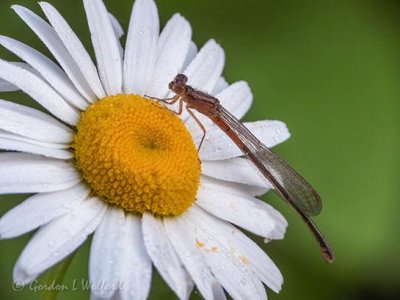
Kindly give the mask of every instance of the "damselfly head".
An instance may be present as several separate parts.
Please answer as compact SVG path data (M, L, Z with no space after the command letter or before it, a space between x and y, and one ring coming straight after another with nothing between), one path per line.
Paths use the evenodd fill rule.
M169 83L169 89L173 91L173 92L177 94L181 94L184 92L185 92L186 87L186 83L188 79L186 75L182 74L177 74L174 79L174 80Z

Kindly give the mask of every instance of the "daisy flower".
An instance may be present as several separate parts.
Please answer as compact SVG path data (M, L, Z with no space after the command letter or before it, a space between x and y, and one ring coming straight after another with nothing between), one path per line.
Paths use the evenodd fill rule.
M30 193L34 194L0 218L0 239L13 238L37 229L15 264L13 276L15 282L26 284L73 252L93 233L89 263L89 275L93 299L145 299L149 295L153 265L180 299L188 299L195 285L204 299L224 299L226 291L233 299L267 299L264 284L277 293L284 281L277 267L259 246L245 235L238 227L262 237L267 241L283 238L287 223L280 213L256 197L263 194L269 189L242 156L240 150L212 123L199 116L208 131L199 153L196 148L203 134L194 120L184 113L178 117L170 108L143 96L165 98L171 96L167 83L179 72L188 76L190 84L213 95L239 119L247 112L252 102L252 94L246 82L240 81L229 85L221 75L224 64L224 50L212 39L199 49L192 40L192 30L187 20L179 14L172 16L160 33L158 13L153 0L137 0L134 4L125 46L119 40L123 31L117 20L109 13L101 0L83 0L96 60L95 64L84 46L60 13L49 3L39 2L47 21L26 8L16 5L12 8L49 50L54 58L49 58L31 47L10 37L0 36L0 44L20 58L21 62L0 61L0 91L22 90L41 106L42 111L0 99L0 148L6 151L0 153L0 194ZM258 121L245 124L263 143L270 147L287 139L289 134L284 123L277 121Z

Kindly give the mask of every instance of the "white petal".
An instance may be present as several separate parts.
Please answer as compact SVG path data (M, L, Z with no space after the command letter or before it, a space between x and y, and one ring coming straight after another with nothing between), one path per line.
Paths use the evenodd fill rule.
M92 42L97 61L100 78L106 91L107 95L113 95L121 93L122 83L122 58L118 44L119 42L116 36L106 8L104 4L101 0L84 0L84 4L92 40Z
M25 62L13 61L9 61L10 64L17 66L23 69L27 70L32 73L36 75L42 79L44 79L42 75L35 69L30 65Z
M91 198L84 201L70 213L56 219L41 228L30 241L21 254L14 268L13 278L15 282L20 282L26 284L35 278L41 273L55 264L70 254L81 245L92 232L97 228L103 217L107 207L104 202L96 198Z
M65 149L63 149L38 145L39 142L10 133L5 132L0 130L0 149L11 151L17 151L46 156L46 157L62 159L70 159L74 157L73 153Z
M183 72L188 66L196 56L198 52L198 48L196 44L192 41L191 41L189 45L189 47L188 52L181 70L179 71Z
M266 193L269 190L265 187L255 186L234 182L232 182L216 179L212 177L201 175L201 184L206 184L214 189L219 190L227 190L227 192L230 192L240 194L255 196L260 196Z
M225 58L224 52L220 45L219 45L213 40L209 40L200 50L199 52L189 65L184 72L185 75L188 76L188 83L194 87L202 90L208 92L212 91L219 79L221 75L223 69Z
M146 90L147 85L152 76L152 72L156 56L158 43L159 23L157 8L153 0L137 0L134 4L131 16L125 49L124 66L124 93L135 93L141 95L143 95Z
M245 115L251 106L253 97L252 93L246 81L240 81L232 84L217 94L216 93L216 98L219 99L222 105L237 118L240 119Z
M221 129L214 127L207 131L206 136L199 154L201 160L218 160L227 159L243 155L243 154L239 149ZM283 142L291 136L284 122L278 121L274 121L264 120L266 121L247 122L243 123L262 143L268 147L272 147ZM201 135L194 139L197 143L201 140Z
M149 257L145 248L141 224L141 217L135 216L130 213L127 217L127 232L125 244L125 257L120 260L124 262L121 266L121 275L123 279L123 288L119 292L122 300L127 300L134 299L141 300L147 299L151 287L152 265Z
M202 162L201 172L205 175L210 176L214 178L231 182L235 182L253 186L266 187L269 189L273 188L270 184L266 185L266 181L262 180L259 175L255 169L247 159L237 157L225 160L207 161Z
M211 95L215 95L217 94L229 86L228 82L226 81L224 77L220 77L211 93Z
M0 153L0 194L21 193L26 193L49 192L63 190L69 188L78 184L81 180L80 176L72 164L60 160L44 158L39 156L21 153Z
M56 117L69 124L74 125L79 118L77 111L70 106L62 97L41 78L29 71L13 64L7 62L0 59L0 77L17 86L45 108Z
M226 299L221 285L211 272L196 244L196 240L194 236L191 236L191 232L186 227L184 220L180 216L172 218L164 218L164 223L166 231L171 242L182 261L195 283L203 298L208 299Z
M196 239L196 244L214 275L221 283L225 290L235 299L266 299L266 293L260 279L255 272L253 264L261 260L250 255L249 251L243 251L245 248L241 239L247 238L246 243L253 243L238 230L230 224L220 220L206 213L195 205L188 209L186 213L182 215L185 221L183 226L192 232L191 236ZM263 267L269 267L269 264L263 263ZM269 258L260 250L262 256Z
M16 141L30 144L35 145L40 147L44 147L54 149L69 149L71 144L67 143L56 143L44 142L38 141L28 137L26 137L16 134L0 129L0 136L5 139L15 140Z
M124 31L120 23L116 17L113 14L109 13L109 17L115 33L116 37L119 39L124 35Z
M95 95L99 98L103 98L106 95L99 77L98 74L97 69L87 51L77 36L59 12L51 5L45 2L39 3L54 29L76 63L85 79ZM95 100L95 98L91 98L90 100Z
M72 141L73 134L71 130L63 124L46 114L42 112L29 107L6 101L0 99L0 128L7 131L36 140L47 143L62 143L66 144Z
M162 98L167 96L169 90L168 88L168 84L178 73L181 69L188 52L191 39L192 30L188 21L179 14L175 14L167 23L160 36L158 50L158 55L153 73L153 76L146 94L156 97Z
M262 282L274 291L279 292L283 282L283 278L278 268L263 250L258 245L239 230L230 224L212 216L197 208L198 207L193 207L194 209L190 211L194 213L195 216L191 215L188 219L194 220L195 225L201 225L207 233L218 238L218 240L224 248L229 249L231 253L240 263L243 267L251 269L258 275Z
M264 202L251 196L244 195L240 195L233 193L229 193L226 191L218 191L208 187L205 183L199 187L196 198L197 199L196 203L205 210L214 215L224 220L228 221L245 229L257 235L270 239L282 239L286 229L287 223L282 215Z
M18 91L19 89L19 88L12 84L2 79L0 79L0 92L9 92Z
M161 220L154 217L148 213L143 214L142 224L143 228L144 242L148 253L155 266L161 275L170 287L177 295L181 299L188 299L191 291L193 287L193 283L168 239L164 226Z
M12 7L25 23L30 27L46 46L62 67L81 94L89 101L95 97L79 68L61 41L54 29L46 22L34 13L31 11L21 6L13 5Z
M121 58L123 58L123 56L124 50L120 40L124 33L123 29L117 18L110 13L109 14L110 22L111 22L114 32L117 38L117 41L120 54Z
M110 299L113 295L121 286L122 281L120 269L124 262L122 261L124 256L127 231L127 220L124 212L121 208L109 207L100 225L94 234L91 246L89 270L89 274L90 282L95 288L92 289L92 293L98 297L108 299ZM102 288L105 284L107 288Z
M79 109L83 110L89 105L76 89L63 70L47 57L31 47L11 38L0 36L0 44L15 54L35 69L51 85L70 103Z
M60 216L70 212L84 201L89 193L89 191L84 184L79 184L66 190L56 192L36 194L36 195L30 197L17 206L6 213L0 220L0 238L3 239L12 238L24 234L37 228Z

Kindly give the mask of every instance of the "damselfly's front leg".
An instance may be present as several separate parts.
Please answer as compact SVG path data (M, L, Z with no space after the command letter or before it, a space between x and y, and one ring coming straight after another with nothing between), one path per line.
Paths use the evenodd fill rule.
M173 104L177 102L179 100L180 96L178 95L172 96L174 97L166 98L160 98L147 95L145 95L143 96L149 99L157 100L164 103L169 104Z
M186 107L186 109L187 111L201 129L203 131L203 135L197 150L199 152L203 142L206 135L206 129L199 119L196 116L192 111L190 108ZM181 102L182 104L182 101Z
M171 111L178 115L180 115L182 114L183 106L183 102L180 96L178 95L173 96L175 97L167 98L159 98L146 95L144 95L144 97L155 100L157 100L166 104L171 105L175 104L178 100L179 102L178 112L174 111Z
M146 98L156 100L166 103L169 103L168 100L172 100L177 96L175 95L174 97L166 98L160 98L152 96L146 95L143 96Z

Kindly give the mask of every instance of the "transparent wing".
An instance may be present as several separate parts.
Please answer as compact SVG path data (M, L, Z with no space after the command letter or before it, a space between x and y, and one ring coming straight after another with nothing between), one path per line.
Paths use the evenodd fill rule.
M226 132L231 138L241 149L245 155L254 165L262 175L262 177L273 185L280 196L290 204L295 206L296 210L300 210L307 215L318 215L322 209L322 203L319 195L306 180L295 171L291 167L257 139L240 121L224 108L220 106L220 117L230 128L231 132ZM223 127L221 120L215 120L216 124ZM241 140L235 142L235 134Z

